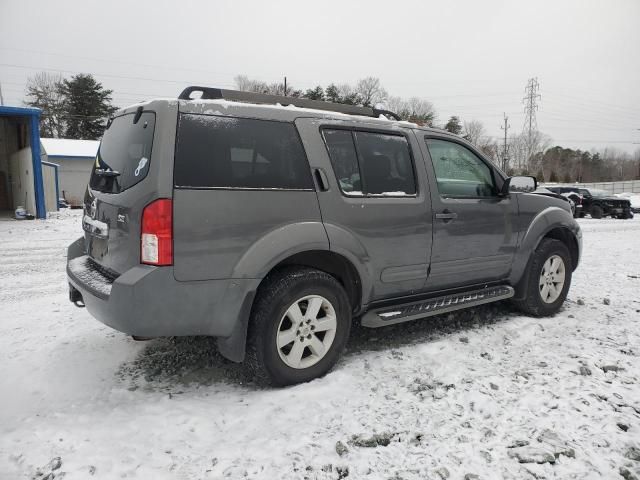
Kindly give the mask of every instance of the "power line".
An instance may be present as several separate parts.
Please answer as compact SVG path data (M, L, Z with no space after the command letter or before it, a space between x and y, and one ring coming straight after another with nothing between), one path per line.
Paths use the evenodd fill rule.
M132 80L154 81L161 82L174 83L183 85L188 84L196 84L201 82L197 82L186 80L163 79L144 77L127 76L99 73L94 72L93 75L102 77ZM49 68L36 67L28 65L13 64L5 63L0 63L0 66L4 66L32 70L39 70L50 71L73 74L86 73L81 71Z
M188 71L202 73L209 75L216 75L233 76L237 75L230 72L211 71L211 70L189 68L178 66L169 66L165 65L131 62L120 60L100 58L66 54L25 49L5 47L0 47L0 50L9 50L21 52L30 53L68 58L94 61L102 63L113 63L125 65L134 65L140 67L157 68L162 69ZM276 79L276 77L271 77L272 81Z

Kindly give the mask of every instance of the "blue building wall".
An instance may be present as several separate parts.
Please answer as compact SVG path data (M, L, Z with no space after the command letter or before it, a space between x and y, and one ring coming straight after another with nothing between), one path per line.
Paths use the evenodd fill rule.
M5 106L0 106L0 116L5 117L23 118L27 120L29 132L29 140L32 156L32 160L33 176L35 197L34 201L36 208L36 217L42 219L46 218L46 211L44 194L44 190L40 154L40 139L39 126L40 110L32 108Z

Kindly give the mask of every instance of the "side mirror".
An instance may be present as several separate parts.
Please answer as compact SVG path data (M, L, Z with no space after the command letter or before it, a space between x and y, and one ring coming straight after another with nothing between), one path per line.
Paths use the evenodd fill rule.
M501 193L503 196L507 196L510 193L529 193L535 191L537 188L537 181L535 177L531 176L514 176L506 179L503 185Z

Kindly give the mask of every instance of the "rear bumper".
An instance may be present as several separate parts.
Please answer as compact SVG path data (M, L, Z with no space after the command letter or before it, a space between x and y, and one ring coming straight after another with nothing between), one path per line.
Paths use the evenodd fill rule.
M232 279L190 282L182 282L175 280L172 267L156 267L145 265L137 265L115 278L95 268L85 255L84 238L80 238L68 247L67 276L70 285L79 292L87 309L96 319L117 330L131 335L152 337L163 336L205 335L223 337L230 337L238 325L244 300L257 289L260 279Z

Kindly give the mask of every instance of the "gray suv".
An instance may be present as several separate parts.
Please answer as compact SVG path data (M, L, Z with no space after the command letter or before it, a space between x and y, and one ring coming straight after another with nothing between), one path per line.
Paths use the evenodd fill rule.
M120 110L107 124L84 199L83 236L69 246L67 270L71 300L108 326L137 337L206 335L216 337L220 353L234 361L245 361L264 379L276 385L298 384L324 374L337 362L347 342L352 322L376 328L509 298L525 313L535 316L554 315L562 306L581 255L581 232L565 199L535 194L536 182L532 177L507 177L466 140L443 131L396 120L393 112L310 100L190 86L175 100L155 100Z

